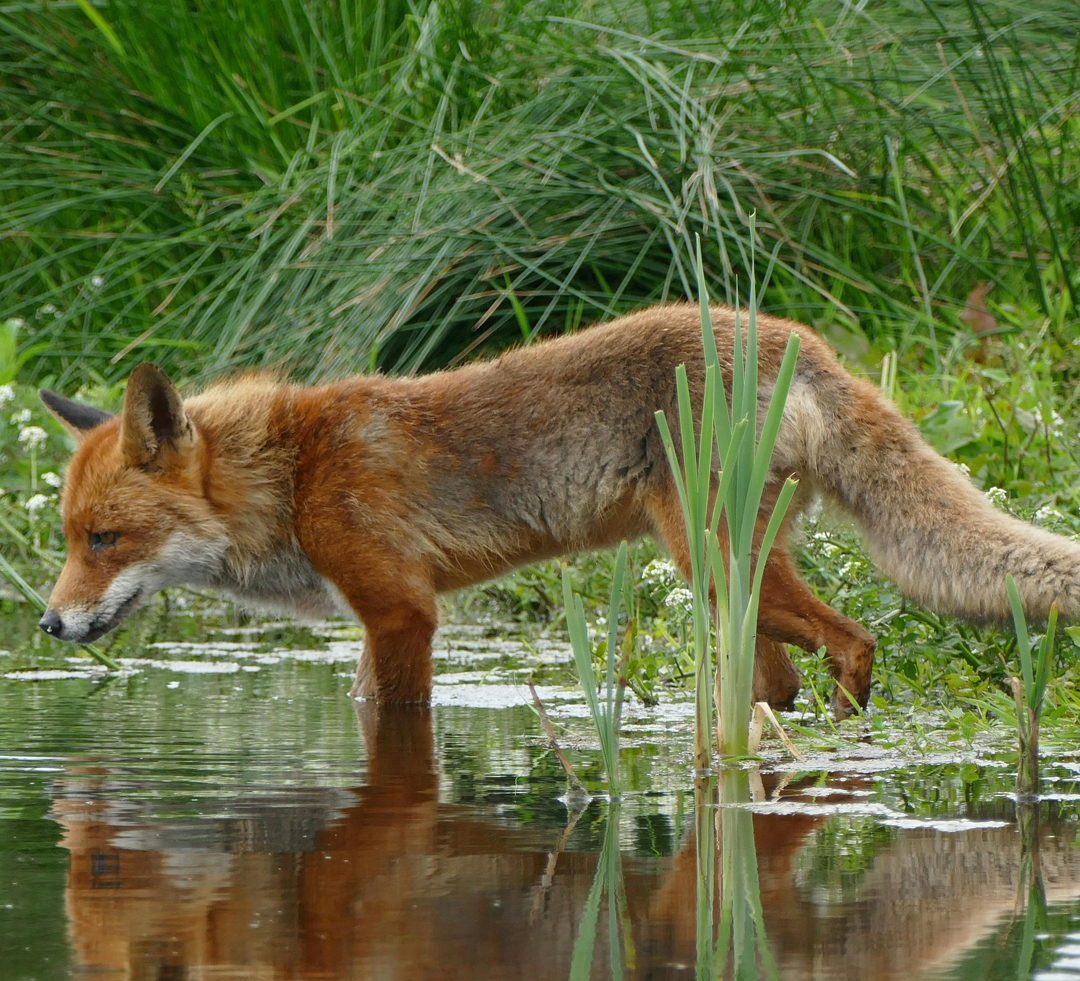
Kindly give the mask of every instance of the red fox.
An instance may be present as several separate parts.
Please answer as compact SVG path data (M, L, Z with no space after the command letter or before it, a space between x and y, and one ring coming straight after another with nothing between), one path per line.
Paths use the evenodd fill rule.
M523 564L652 534L686 575L690 564L680 504L653 415L659 408L676 421L675 368L686 364L693 394L700 400L704 371L698 309L692 305L663 305L461 368L414 378L363 376L316 387L299 387L259 374L234 377L184 401L161 369L145 363L132 372L119 418L42 390L43 403L79 442L65 480L62 510L69 555L39 625L52 636L85 644L107 632L161 588L184 584L217 588L247 606L285 608L302 615L353 614L367 627L352 694L389 702L428 701L431 690L431 642L438 621L436 595L484 581ZM753 696L782 707L793 700L801 681L784 645L827 651L833 678L862 706L868 699L875 641L867 630L820 602L796 573L787 542L792 521L817 493L836 501L860 525L874 558L907 596L936 610L984 621L1008 617L1005 574L1013 573L1027 614L1044 618L1055 602L1066 617L1080 614L1080 545L1001 514L955 466L937 454L874 386L849 374L809 327L761 315L759 365L763 399L768 398L789 334L797 331L802 344L761 511L767 516L784 479L793 474L801 483L782 533L766 561ZM717 306L712 312L722 368L730 371L735 311ZM853 708L839 689L833 706L841 716Z

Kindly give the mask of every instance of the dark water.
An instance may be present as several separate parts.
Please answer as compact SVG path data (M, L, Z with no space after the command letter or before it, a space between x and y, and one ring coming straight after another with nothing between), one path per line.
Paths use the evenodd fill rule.
M783 978L1080 978L1080 755L1066 756L1049 769L1053 798L1043 802L1025 850L1007 797L1012 775L989 753L945 749L907 760L862 743L797 764L784 760L727 778L718 794L738 806L717 807L716 785L694 788L688 705L630 712L624 758L632 791L616 809L600 798L572 815L560 799L566 787L556 760L543 742L522 681L524 672L551 663L540 689L586 781L599 779L580 704L563 688L565 650L534 637L533 652L470 628L445 631L435 707L381 713L345 697L357 644L351 633L223 630L191 617L141 626L131 643L154 662L131 663L128 676L105 680L33 634L25 618L4 620L0 677L0 979L506 978L771 976ZM190 638L191 645L147 646L161 635Z

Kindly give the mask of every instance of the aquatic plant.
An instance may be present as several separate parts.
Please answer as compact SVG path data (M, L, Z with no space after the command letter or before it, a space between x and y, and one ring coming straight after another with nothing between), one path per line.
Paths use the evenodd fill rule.
M1050 674L1058 614L1057 605L1051 607L1046 630L1034 659L1028 628L1015 581L1011 575L1006 575L1006 584L1011 605L1022 677L1011 676L1010 683L1016 708L1016 719L1019 747L1019 757L1016 788L1018 799L1037 795L1039 788L1039 738L1040 718Z
M616 555L606 622L607 634L605 653L605 683L602 701L599 694L593 663L593 650L581 598L573 592L567 565L563 565L562 580L567 627L580 683L599 739L609 795L614 798L620 795L619 754L619 727L623 703L624 667L619 665L618 623L624 597L623 592L626 575L628 546L624 540Z
M701 770L709 766L712 725L710 694L719 712L718 749L722 756L745 756L749 732L758 607L765 562L796 489L796 481L787 479L778 495L762 536L755 534L770 464L799 350L798 335L790 336L759 434L757 295L752 274L745 345L741 313L737 309L732 353L730 407L724 386L709 307L710 303L699 240L695 260L705 365L704 390L697 436L686 368L681 365L676 374L681 447L677 450L663 411L655 414L682 507L690 552L696 706L695 764ZM714 685L709 606L715 595L717 618L717 668ZM721 473L714 489L714 444ZM756 219L750 216L751 235Z

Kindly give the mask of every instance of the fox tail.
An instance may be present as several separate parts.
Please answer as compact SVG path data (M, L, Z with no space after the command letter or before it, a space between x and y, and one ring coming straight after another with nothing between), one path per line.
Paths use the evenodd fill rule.
M1026 615L1044 622L1055 602L1064 617L1080 619L1080 544L1038 528L999 511L956 466L932 449L917 430L874 385L852 376L834 363L799 366L785 414L784 440L793 439L802 468L820 490L853 516L865 536L874 560L897 584L906 596L934 610L978 621L1006 621L1011 614L1004 576L1013 574Z

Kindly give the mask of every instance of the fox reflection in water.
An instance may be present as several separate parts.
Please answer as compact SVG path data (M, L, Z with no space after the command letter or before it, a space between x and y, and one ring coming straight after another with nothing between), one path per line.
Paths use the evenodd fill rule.
M85 769L58 786L52 815L64 828L63 846L71 852L66 896L69 932L80 979L272 978L553 979L567 977L577 928L596 867L596 855L570 851L558 855L553 878L544 878L558 830L501 823L487 810L441 802L429 709L361 704L356 708L368 751L367 783L353 791L318 789L283 791L276 797L230 803L231 818L154 822L141 815L140 804L108 796L109 772ZM900 831L876 855L853 897L830 903L797 875L798 855L828 816L756 814L754 820L762 901L770 948L783 978L913 978L947 964L987 933L1015 903L1019 841L1013 826L940 834L927 830ZM695 952L695 849L691 830L671 858L624 856L622 868L636 956L627 977L686 977ZM1080 894L1080 857L1068 836L1047 836L1042 842L1042 865L1050 899ZM598 943L594 977L604 977L604 944Z

